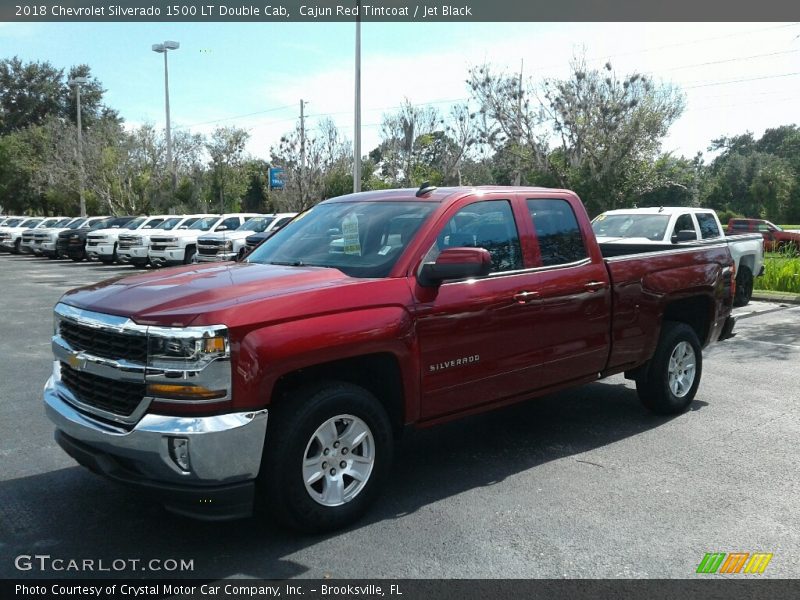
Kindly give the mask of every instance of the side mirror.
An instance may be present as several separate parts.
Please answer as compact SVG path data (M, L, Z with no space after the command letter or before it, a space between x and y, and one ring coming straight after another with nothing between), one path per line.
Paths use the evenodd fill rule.
M462 247L445 249L441 252L435 262L424 263L421 268L417 279L419 284L424 287L435 287L441 284L444 280L453 279L462 279L487 275L491 269L491 256L487 250L483 248Z
M214 230L217 231L224 231L228 229L228 227L223 225L221 225Z
M697 241L697 233L693 230L680 230L673 235L671 239L672 243L676 243L688 241Z

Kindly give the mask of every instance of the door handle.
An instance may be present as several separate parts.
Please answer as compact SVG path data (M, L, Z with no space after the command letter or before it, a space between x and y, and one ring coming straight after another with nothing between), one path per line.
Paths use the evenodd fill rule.
M527 304L539 299L540 296L538 292L523 291L516 293L513 297L514 301L519 304Z
M591 281L587 283L584 286L587 291L594 292L606 288L607 284L605 282Z

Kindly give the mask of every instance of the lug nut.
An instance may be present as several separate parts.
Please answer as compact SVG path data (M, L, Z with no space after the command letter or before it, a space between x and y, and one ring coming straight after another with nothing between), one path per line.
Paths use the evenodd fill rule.
M346 463L345 461L341 461L340 463L340 467L343 469L346 468Z
M329 455L330 451L328 448L325 448L323 452L323 453L325 456Z
M334 442L333 446L334 448L338 448L340 444L337 440L336 442Z
M341 453L344 455L348 454L348 447L347 449L346 447L342 449Z
M336 470L333 468L331 469L330 470L330 475L334 476L336 474Z
M326 469L328 465L328 463L327 462L323 462L322 465L322 469Z

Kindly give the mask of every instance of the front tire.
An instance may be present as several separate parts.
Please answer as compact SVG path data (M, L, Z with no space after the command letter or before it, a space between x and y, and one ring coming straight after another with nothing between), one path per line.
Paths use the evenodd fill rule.
M349 383L328 381L300 389L272 411L259 481L259 489L269 514L282 524L308 532L321 532L341 528L360 518L377 495L390 466L393 449L392 429L386 411L377 399L365 389Z
M753 289L753 275L751 270L747 266L742 266L736 276L736 291L733 305L739 307L747 305L751 300Z
M183 264L187 265L193 263L195 258L196 250L195 246L190 246L186 248L184 256Z
M658 347L643 377L636 381L637 390L640 400L648 409L659 414L678 414L684 412L694 399L700 382L702 371L702 350L697 335L693 329L685 323L666 321L663 325Z

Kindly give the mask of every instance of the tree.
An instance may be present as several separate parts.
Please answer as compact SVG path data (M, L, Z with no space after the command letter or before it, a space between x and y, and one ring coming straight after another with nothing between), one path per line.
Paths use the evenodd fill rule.
M431 142L430 136L436 131L440 118L438 112L434 108L413 106L406 98L397 112L383 115L380 132L381 145L369 155L379 166L382 175L389 183L406 187L421 183L421 179L429 176L424 173L421 177L418 172L423 162L424 155Z
M104 91L99 81L91 76L90 66L86 65L79 65L71 67L67 76L48 62L36 62L24 63L17 57L0 60L0 112L3 116L0 122L0 134L5 134L45 123L49 118L58 117L76 123L77 116L75 92L68 86L68 81L76 76L85 77L89 80L81 88L81 111L84 126L91 127L98 119L110 119L119 120L117 113L102 104Z
M577 58L571 63L572 75L564 80L550 79L543 83L544 110L560 143L564 164L552 164L566 185L579 191L590 210L611 209L629 204L637 197L654 189L652 164L671 125L684 110L684 96L671 85L657 85L648 77L638 73L619 78L609 62L601 69L588 69L584 58Z
M210 167L212 179L212 186L218 199L220 212L225 213L227 208L234 211L239 209L237 200L245 193L246 179L241 168L246 158L245 148L249 135L246 130L234 127L217 127L205 145L211 159Z
M273 166L284 168L284 188L272 195L273 201L280 210L297 212L307 209L326 197L352 192L352 146L340 133L332 120L324 119L313 131L307 128L301 131L299 122L291 133L282 136L279 145L271 150ZM304 157L301 152L302 147L305 151Z
M488 64L470 69L467 82L473 101L479 106L477 130L480 142L487 145L496 152L502 150L508 159L511 170L511 184L516 185L524 183L523 172L534 167L541 167L545 164L548 149L545 133L542 126L544 117L541 107L538 103L530 104L533 93L533 87L529 81L523 81L522 74L497 73Z

